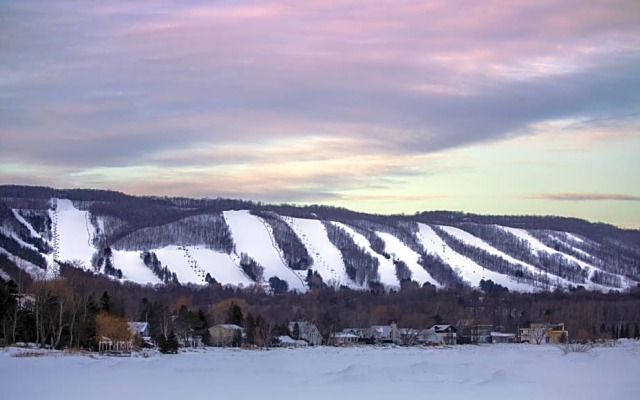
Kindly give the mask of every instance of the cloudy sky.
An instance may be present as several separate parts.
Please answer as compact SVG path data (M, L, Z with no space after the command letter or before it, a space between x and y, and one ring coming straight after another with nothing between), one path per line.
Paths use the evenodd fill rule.
M106 188L137 194L243 198L270 202L321 203L380 213L441 209L504 214L548 214L572 216L640 228L640 4L637 0L407 1L328 0L290 1L252 0L111 0L105 3L86 0L0 0L0 183L37 184L50 186Z

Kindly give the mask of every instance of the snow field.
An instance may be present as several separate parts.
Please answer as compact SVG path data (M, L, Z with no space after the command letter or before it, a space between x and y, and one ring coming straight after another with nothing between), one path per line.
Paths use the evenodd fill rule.
M352 228L342 223L336 222L331 222L346 231L353 239L356 244L361 247L371 256L377 258L379 262L378 273L380 279L380 283L389 288L400 288L400 283L396 274L396 270L392 260L388 259L374 251L371 247L369 240L364 236Z
M510 290L514 290L524 292L529 292L537 290L532 286L524 283L520 283L507 276L484 268L468 258L463 256L456 252L445 243L430 226L422 223L418 223L419 230L417 237L424 247L426 252L436 254L455 271L456 271L461 278L476 288L482 279L489 279L496 283L506 287Z
M338 286L343 285L354 288L362 288L351 280L347 274L346 270L340 250L330 241L325 227L320 220L316 220L288 217L282 216L283 220L290 226L301 241L313 259L313 264L310 268L317 272L322 278L324 282L330 286Z
M458 228L447 226L438 226L450 235L467 244L481 249L491 254L502 258L509 262L520 266L534 274L546 274L546 272L538 268L514 258L505 253L504 253L485 242L481 239L465 231ZM549 273L548 275L554 278L554 281L565 287L573 284L573 283L565 279Z
M91 258L96 250L92 243L92 238L95 233L94 228L90 222L88 211L82 211L77 209L70 200L64 199L51 199L55 209L48 210L53 224L54 258L63 261L72 261L77 260L87 269L91 267Z
M438 287L443 286L435 280L418 262L420 255L401 242L398 238L388 233L380 232L376 232L376 235L382 239L385 243L385 251L394 257L406 263L412 275L411 279L421 284L428 282Z
M537 255L540 251L549 254L557 254L569 261L573 262L577 264L588 272L588 277L589 281L584 285L589 289L604 290L608 290L611 288L590 282L590 280L596 270L602 272L599 268L578 259L573 256L564 253L551 248L547 246L531 235L527 231L522 229L495 225L497 227L507 232L512 234L522 240L528 242L531 247L533 253ZM630 283L627 278L620 276L620 277L627 288Z
M217 282L223 285L244 286L244 287L252 285L254 283L244 272L239 265L239 259L234 261L234 258L228 254L209 249L203 246L196 246L194 247L188 247L188 249L191 259L195 261L195 265L203 271L204 278L208 272Z
M245 252L264 268L264 277L265 283L271 277L276 276L283 280L287 281L290 290L306 291L306 287L303 280L286 265L278 248L266 223L256 216L250 214L249 211L244 210L242 211L224 211L223 215L230 229L236 248L237 256Z
M66 355L59 352L51 356L26 358L13 357L20 349L0 350L0 373L4 398L29 400L46 398L72 400L150 399L203 398L232 398L237 399L272 398L318 400L335 399L365 399L370 400L443 398L450 399L474 398L479 400L488 399L635 399L640 398L640 381L636 378L640 363L638 345L634 344L565 355L555 346L516 345L456 346L452 348L388 348L365 347L251 350L214 349L148 358L112 358L97 356Z
M123 279L135 282L141 284L157 284L162 283L158 277L146 266L140 256L140 251L134 251L112 250L113 266L123 272Z

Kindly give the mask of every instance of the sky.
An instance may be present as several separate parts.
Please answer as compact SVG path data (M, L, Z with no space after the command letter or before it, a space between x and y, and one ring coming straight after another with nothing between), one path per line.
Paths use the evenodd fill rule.
M103 188L138 194L241 198L274 203L327 204L373 213L412 213L425 210L453 210L486 214L535 214L572 216L640 229L640 3L636 0L407 1L329 0L288 1L114 0L103 2L84 0L0 0L0 183L33 184L65 188Z

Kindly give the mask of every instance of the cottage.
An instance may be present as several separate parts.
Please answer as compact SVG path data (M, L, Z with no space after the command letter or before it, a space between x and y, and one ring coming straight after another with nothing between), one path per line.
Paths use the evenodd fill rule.
M485 324L475 324L463 328L460 343L472 344L476 344L491 343L491 333L494 329L493 325Z
M309 344L314 346L322 344L322 336L316 325L305 321L293 321L288 324L288 327L290 334L293 339L306 341Z
M341 331L344 333L349 333L357 336L358 338L358 342L369 342L371 341L371 337L369 336L370 332L371 331L367 328L345 328Z
M445 324L438 324L440 325L435 325L430 328L437 338L439 344L444 345L453 345L457 344L457 329L451 325Z
M336 332L338 333L332 333L329 338L329 345L337 346L352 345L358 343L358 336L350 333Z
M277 344L281 347L295 348L302 347L307 347L308 345L307 341L301 340L296 340L287 335L284 335L276 337Z
M389 325L382 325L372 326L370 329L370 337L377 343L398 343L400 339L399 330L398 332L397 324L393 323Z
M440 339L433 328L424 329L419 332L417 339L417 343L427 345L438 345L442 344Z
M557 344L567 342L569 337L569 332L565 330L565 326L564 323L551 324L549 323L531 323L529 328L521 328L519 331L519 342L534 344Z
M223 347L233 346L234 347L239 347L242 343L242 339L244 335L244 330L242 327L232 324L220 324L209 328L211 344L214 346Z
M514 333L490 332L491 339L491 343L515 343L516 339L516 334Z

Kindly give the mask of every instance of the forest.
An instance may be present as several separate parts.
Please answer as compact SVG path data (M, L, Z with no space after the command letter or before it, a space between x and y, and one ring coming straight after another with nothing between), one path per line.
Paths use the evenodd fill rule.
M103 321L149 321L152 336L156 342L166 341L168 337L198 334L207 342L207 328L215 324L234 323L244 327L250 334L246 345L265 343L278 334L286 334L288 321L305 320L316 324L325 339L333 332L349 327L364 327L395 322L400 327L423 329L437 323L460 324L490 324L507 332L513 332L534 322L565 323L573 340L588 341L611 338L637 336L640 319L640 287L623 293L616 292L604 293L581 290L532 293L512 293L489 281L484 281L479 289L463 288L438 289L428 284L421 286L406 279L398 291L375 290L355 291L344 287L336 288L316 283L311 290L303 294L284 291L268 292L258 286L243 290L222 286L214 282L206 286L187 285L171 282L163 286L144 286L116 280L68 265L62 265L60 278L52 280L34 280L23 274L17 282L0 279L0 337L4 343L33 342L58 348L80 348L95 350L102 330L111 327Z

